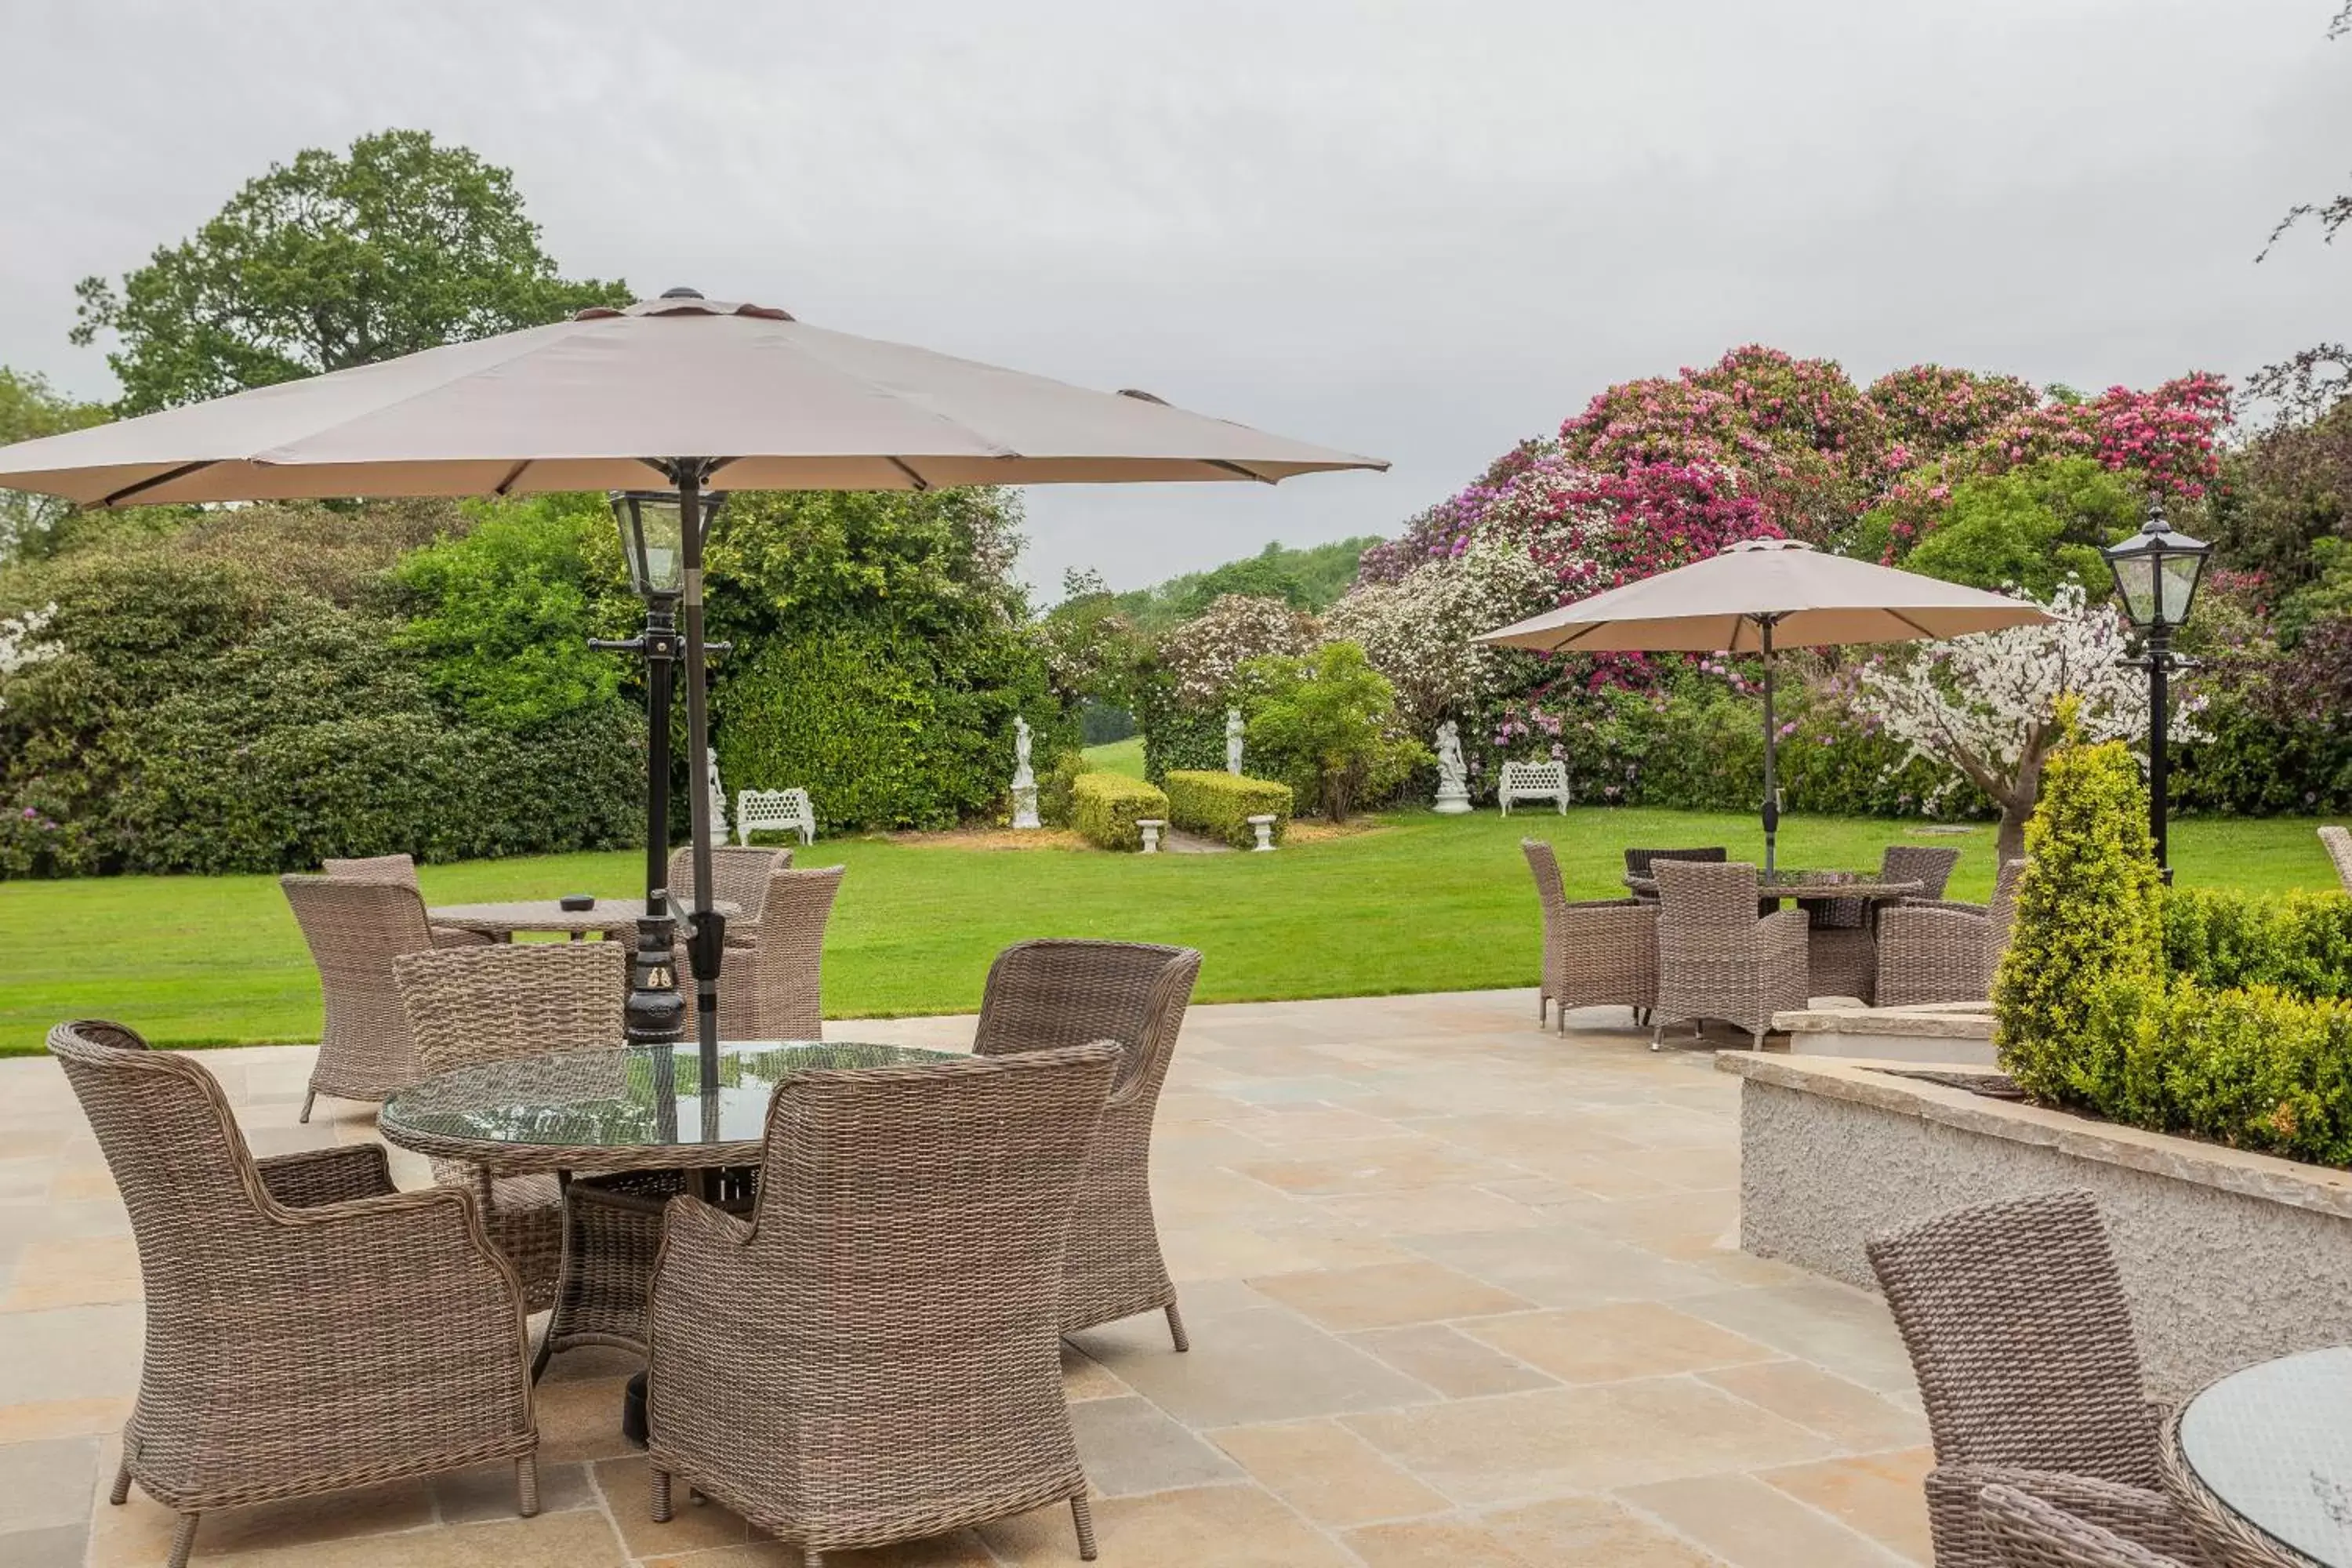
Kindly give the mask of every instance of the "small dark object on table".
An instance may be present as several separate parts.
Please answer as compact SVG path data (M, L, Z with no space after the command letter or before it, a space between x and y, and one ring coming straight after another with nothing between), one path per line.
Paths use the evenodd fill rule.
M559 909L568 912L579 912L593 910L596 901L593 896L582 894L562 896L558 901Z

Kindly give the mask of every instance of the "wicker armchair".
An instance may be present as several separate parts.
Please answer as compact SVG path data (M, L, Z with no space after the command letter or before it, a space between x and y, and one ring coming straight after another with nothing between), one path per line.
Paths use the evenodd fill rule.
M510 1459L516 1463L520 1512L537 1512L536 1445L520 1288L462 1191L396 1192L381 1145L367 1142L255 1161L213 1076L187 1058L149 1051L137 1033L115 1024L83 1020L56 1026L47 1039L89 1117L131 1215L144 1284L146 1336L141 1379L110 1500L122 1504L132 1482L180 1516L168 1563L184 1568L202 1513Z
M389 881L323 876L287 875L279 879L319 971L324 1003L324 1027L299 1119L306 1122L318 1095L378 1102L420 1077L393 964L403 954L436 950L421 896L412 888Z
M2330 858L2344 890L2352 894L2352 831L2339 826L2325 826L2317 828L2317 833Z
M789 852L760 849L730 853L776 858L777 865L763 878L758 897L745 904L736 890L719 895L760 913L749 928L731 919L719 979L719 1035L728 1039L817 1039L822 1037L822 964L824 939L845 868L797 870L788 868ZM681 987L690 994L694 976L690 947L679 942L677 951Z
M1535 879L1542 913L1542 956L1538 1011L1539 1026L1556 1004L1559 1031L1565 1033L1566 1012L1573 1005L1625 1005L1642 1022L1655 1004L1657 984L1656 903L1631 899L1570 901L1567 898L1553 850L1549 841L1522 839L1522 849Z
M430 1076L480 1062L554 1051L610 1051L623 1043L628 947L619 942L513 944L407 954L394 961L394 972L422 1073ZM437 1158L432 1163L439 1184L471 1191L488 1232L520 1276L533 1311L553 1304L564 1253L564 1197L553 1175L491 1176L477 1165Z
M740 912L729 918L729 945L748 944L761 921L773 871L792 868L792 848L715 845L711 850L714 900L737 904ZM669 888L673 909L684 917L696 906L696 887L690 846L674 849L668 866Z
M408 888L423 895L413 857L402 853L363 858L325 858L320 865L324 875L350 879L383 881ZM485 946L498 940L488 932L436 925L429 928L437 947Z
M1153 1310L1163 1311L1176 1351L1190 1350L1175 1291L1162 1258L1151 1201L1149 1163L1156 1106L1201 964L1201 954L1192 948L1051 938L1017 943L999 953L987 978L973 1047L977 1056L1003 1057L1110 1039L1124 1048L1118 1077L1105 1107L1072 1224L1062 1327L1071 1331Z
M1658 984L1652 1048L1661 1048L1665 1023L1718 1018L1748 1031L1759 1049L1775 1012L1802 1008L1810 999L1807 944L1809 920L1803 910L1789 910L1759 918L1759 879L1756 867L1747 863L1711 863L1660 858L1652 867L1661 894L1657 916Z
M1874 993L1877 1006L1895 1006L1984 1001L1990 996L1994 975L2008 943L2017 889L2026 861L2012 858L2000 866L1991 903L1982 906L1923 900L1909 900L1880 912Z
M1929 1424L1936 1461L1925 1488L1938 1568L1997 1568L2001 1562L1986 1532L1977 1498L1992 1468L2056 1472L2125 1489L2129 1508L2119 1512L2094 1492L2063 1502L2068 1511L2112 1529L2129 1515L2123 1532L2147 1542L2151 1521L2159 1521L2185 1563L2200 1560L2185 1522L2162 1492L2161 1412L2147 1400L2126 1300L2095 1199L2088 1192L2064 1191L1964 1207L1868 1243L1867 1254L1908 1351Z
M1650 879L1655 862L1663 860L1686 861L1706 864L1721 864L1728 862L1727 847L1718 847L1682 849L1656 849L1627 848L1622 851L1626 877ZM1656 894L1636 892L1635 897L1643 902L1656 902Z
M1066 1251L1097 1125L1120 1052L1102 1044L916 1068L807 1072L783 1082L771 1100L759 1199L746 1219L686 1196L672 1201L653 1293L648 1417L653 1519L669 1520L674 1477L802 1550L814 1568L824 1553L940 1534L1067 1500L1085 1558L1095 1556L1087 1500L1058 1369Z
M2205 1557L2178 1554L2185 1543L2168 1509L2148 1507L2148 1495L2131 1489L2079 1478L2063 1478L1993 1470L1986 1475L2003 1478L1981 1488L1977 1504L1993 1554L1990 1560L2003 1568L2205 1568ZM2094 1522L2072 1510L2087 1501L2105 1522Z
M1810 989L1818 994L1850 996L1875 1003L1876 942L1869 901L1856 898L1800 900L1811 921L1809 935ZM1923 887L1919 899L1939 900L1960 854L1958 848L1897 845L1884 849L1877 877L1881 882L1918 881Z

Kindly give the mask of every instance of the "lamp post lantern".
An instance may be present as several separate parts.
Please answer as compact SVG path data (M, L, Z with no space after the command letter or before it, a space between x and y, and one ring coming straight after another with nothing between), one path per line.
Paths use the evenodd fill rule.
M2129 622L2145 637L2145 654L2136 662L2149 671L2150 729L2149 732L2150 831L2161 876L2170 881L2167 838L2168 770L2168 740L2170 672L2184 663L2171 651L2171 634L2188 619L2211 547L2207 543L2172 530L2165 517L2161 498L2156 499L2139 532L2103 552L2112 572Z
M623 640L593 639L592 647L635 653L646 659L649 731L645 913L639 923L624 1029L629 1041L646 1044L677 1042L685 1033L686 1006L678 990L673 954L677 921L667 883L671 757L671 722L677 664L684 650L677 622L678 605L685 595L688 513L682 490L616 491L610 496L632 589L646 603L646 625L637 637ZM706 532L724 496L704 497L692 525Z

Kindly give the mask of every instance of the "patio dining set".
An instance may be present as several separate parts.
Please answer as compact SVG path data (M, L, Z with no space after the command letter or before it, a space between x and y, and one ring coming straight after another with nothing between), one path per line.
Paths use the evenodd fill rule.
M595 1344L639 1358L653 1521L670 1520L679 1482L807 1554L885 1546L1066 1501L1083 1557L1096 1555L1090 1512L1060 1374L1062 1334L1145 1312L1163 1313L1175 1351L1190 1349L1152 1214L1147 1173L1154 1110L1201 960L1194 950L1101 941L1031 941L1005 950L991 968L971 1053L822 1039L818 960L840 869L793 870L787 851L720 850L712 879L732 910L719 1073L709 1076L696 1045L626 1041L627 942L509 940L520 931L589 936L635 914L536 904L425 908L405 857L342 863L284 882L325 983L328 1025L302 1116L319 1095L377 1101L383 1141L430 1158L436 1185L401 1192L375 1141L257 1159L207 1068L103 1020L61 1023L49 1036L128 1206L146 1281L147 1352L110 1500L137 1486L180 1515L169 1568L184 1568L205 1513L509 1460L522 1515L539 1509L533 1385L552 1355ZM548 1313L534 1352L529 1315Z
M1874 873L1773 869L1729 860L1727 847L1626 848L1623 899L1570 900L1549 841L1523 839L1542 910L1543 949L1538 1017L1564 1030L1570 1007L1622 1005L1653 1029L1654 1049L1662 1045L1668 1024L1721 1020L1747 1033L1759 1049L1777 1013L1804 1009L1814 996L1849 997L1877 1007L1984 1001L2004 947L2022 859L2004 862L1989 905L1947 900L1941 896L1960 852L1950 847L1890 846Z

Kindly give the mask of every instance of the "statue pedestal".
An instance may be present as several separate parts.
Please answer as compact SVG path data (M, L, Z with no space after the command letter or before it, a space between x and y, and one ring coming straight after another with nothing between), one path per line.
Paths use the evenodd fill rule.
M1041 828L1042 825L1037 809L1037 787L1033 784L1015 784L1012 791L1014 805L1012 826L1014 829L1022 830Z
M1437 792L1433 809L1439 815L1460 815L1471 813L1473 806L1466 789L1458 783L1442 783Z

